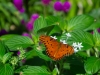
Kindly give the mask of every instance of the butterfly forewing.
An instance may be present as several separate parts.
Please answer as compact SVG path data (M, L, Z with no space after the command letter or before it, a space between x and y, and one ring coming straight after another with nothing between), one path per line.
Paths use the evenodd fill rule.
M46 52L50 58L51 57L53 59L54 59L54 55L56 52L56 51L58 48L59 43L54 39L48 36L43 35L41 36L40 37L40 41L44 44L46 48Z

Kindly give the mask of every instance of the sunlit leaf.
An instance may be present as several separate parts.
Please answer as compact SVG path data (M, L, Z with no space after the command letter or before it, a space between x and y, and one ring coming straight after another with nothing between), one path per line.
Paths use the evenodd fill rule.
M46 69L39 66L29 66L27 69L23 69L23 75L50 75L50 74Z
M68 21L68 24L66 30L67 28L67 31L79 30L83 30L90 26L94 21L94 18L90 16L86 15L81 15L77 16Z
M60 17L56 16L47 16L46 19L48 25L53 25L59 23L60 19Z
M93 74L100 70L100 59L95 57L92 57L88 58L89 59L85 62L84 66L85 70L88 74Z
M2 62L5 63L6 63L6 61L10 59L13 53L11 52L7 53L3 56Z
M33 44L33 42L31 38L24 36L17 36L13 37L4 43L8 46L8 48L11 50L18 50L19 47L26 48L31 45Z
M96 31L98 30L94 30L93 37L95 45L96 46L100 46L100 34Z
M0 64L0 75L13 75L13 70L12 66L9 65L11 64Z
M42 28L46 27L47 25L46 20L41 16L35 21L34 25L34 29L33 32L36 33L38 33L36 32Z
M1 40L6 41L16 36L17 36L19 35L11 34L6 34L8 35L4 35L0 37Z

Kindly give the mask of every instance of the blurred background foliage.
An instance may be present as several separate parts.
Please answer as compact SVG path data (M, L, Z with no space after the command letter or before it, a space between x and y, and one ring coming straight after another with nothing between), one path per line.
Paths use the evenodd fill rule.
M53 7L54 3L55 2L58 0L51 0L50 4L46 5L43 5L41 1L42 0L23 0L23 7L25 10L25 12L19 12L16 8L13 3L13 0L0 0L0 30L4 29L5 31L6 29L7 33L20 34L22 34L24 32L30 32L25 25L27 24L30 19L31 15L35 13L36 13L40 16L41 15L45 17L48 16L61 16L65 18L67 20L68 20L77 15L84 14L88 14L92 16L96 19L96 23L95 23L98 27L99 25L97 24L100 24L100 0L69 0L70 4L71 2L71 7L69 11L65 13L66 12L61 12L61 11L59 12L55 11ZM59 0L62 2L69 1L67 0ZM91 27L90 28L91 30Z
M70 21L70 19L78 15L85 14L91 15L91 16L95 18L95 20L89 17L88 18L88 23L87 20L87 16L84 17L84 15L80 17L76 18L73 19L70 25L75 26L74 25L75 23L76 27L74 27L80 31L78 32L74 32L71 34L77 34L78 37L79 35L80 41L82 41L91 44L95 41L95 42L97 45L96 46L100 46L100 41L98 44L99 39L98 38L100 37L98 33L95 31L93 35L95 39L91 42L92 34L88 35L86 32L86 34L81 32L82 28L81 27L85 28L84 27L85 25L80 27L80 23L82 23L86 24L86 26L93 24L92 25L86 29L87 31L99 28L98 32L100 33L100 0L52 0L47 4L43 4L42 1L44 0L0 0L0 36L4 34L16 34L23 35L31 37L30 35L31 32L36 32L34 31L39 32L43 31L41 30L43 27L44 31L48 30L48 29L53 22L57 22L64 19L65 20ZM85 72L83 68L83 66L84 66L82 62L85 61L86 57L89 57L84 53L80 52L79 55L84 56L82 57L77 58L77 56L74 57L73 61L70 56L67 61L65 61L64 65L64 69L69 69L68 70L70 75L73 73L74 74L78 73L83 73ZM23 48L25 46L25 48L26 48L26 43L27 43L29 47L29 45L34 43L37 42L38 39L37 36L32 33L33 34L32 37L34 38L30 39L26 37L18 36L13 38L14 35L10 36L11 37L3 36L6 37L6 40L10 38L11 38L10 40L6 42L6 43L11 50L13 50L15 47L15 51L18 45L19 47L21 42L21 44ZM39 58L41 58L46 59L44 60L49 59L41 53L43 52L41 51L36 52L35 50L39 50L36 48L38 47L34 45L32 51L27 52L26 59L29 59L26 63L26 64L28 63L31 65L44 65L44 61L41 61L43 60ZM54 6L55 2L56 2L59 1L63 3L67 1L68 1L71 3L71 7L70 8L67 12L61 11L57 11ZM88 67L86 66L87 69L91 69L92 65L95 64L97 68L96 69L94 73L95 73L99 70L98 68L99 62L95 63L95 62L96 61L98 60L97 58L96 58L89 59L90 62L85 65L89 65ZM77 65L71 64L70 65L72 66L65 66L69 64L65 63L69 60L71 60L72 61L69 62L74 63ZM53 31L54 32L58 30L59 33L62 30L57 27L55 27ZM61 21L61 26L62 29L65 29L63 24L67 24L66 23L62 23L66 21ZM47 25L45 21L45 20L43 17L48 17L45 19L47 20L49 20ZM29 58L33 57L34 56L39 56L39 57L32 59ZM40 16L44 16L42 17L41 17L36 21L35 21L38 17ZM95 60L92 64L90 60L92 60ZM86 45L85 47L87 50L86 46L88 46L90 49L89 45L85 44ZM74 37L78 42L76 35ZM54 65L54 63L50 62L46 62L52 64ZM48 65L52 68L49 68L53 70L52 66L50 65ZM52 29L54 25L52 25L51 28ZM85 38L81 36L85 36L87 38ZM88 37L88 36L91 37L89 40ZM63 71L66 73L67 73L66 70ZM95 45L96 44L92 45L93 47L95 46ZM83 61L79 59L84 59ZM54 16L58 16L59 17L54 17ZM69 27L69 32L70 30L70 26ZM3 71L2 70L0 71L4 72L4 69ZM59 8L61 7L57 7L57 9ZM92 20L94 23L92 24ZM27 34L24 34L22 33L26 33ZM35 24L36 22L38 24ZM45 26L49 25L48 26L48 27ZM37 30L41 29L40 30L40 31ZM49 33L52 34L52 33L53 32ZM25 44L24 46L22 44ZM80 70L80 71L77 70L81 69ZM90 71L91 70L87 71L90 72ZM36 25L35 27L33 26ZM63 65L62 61L61 62ZM35 22L34 24L34 20ZM78 22L78 26L77 24ZM1 50L3 50L2 48ZM1 51L0 53L2 53ZM89 64L91 63L91 65ZM17 2L18 1L20 2ZM78 20L80 21L77 21ZM19 43L16 43L17 42ZM30 51L30 48L29 49ZM10 54L11 56L11 53ZM44 57L41 57L42 56ZM76 60L77 59L79 60ZM42 63L39 63L40 62ZM81 75L83 74L80 74Z

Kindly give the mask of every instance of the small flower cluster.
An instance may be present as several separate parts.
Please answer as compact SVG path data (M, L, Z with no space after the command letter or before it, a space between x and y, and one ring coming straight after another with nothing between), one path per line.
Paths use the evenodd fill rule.
M56 1L54 4L54 8L56 11L60 11L67 12L70 10L71 4L71 3L67 1L66 2L65 1L63 5L60 1Z
M13 66L17 65L18 62L24 63L25 61L25 52L26 54L25 50L21 49L23 48L18 48L19 51L17 53L18 56L15 56L11 58L10 62Z
M82 43L76 42L75 41L72 45L74 49L74 51L75 53L79 51L80 49L81 51L82 46L83 48ZM60 42L64 43L62 44L67 44L67 41L69 37L70 39L71 35L70 33L65 33L65 36L64 34L60 40ZM56 36L52 37L54 36L51 36L52 38L57 39L57 37ZM65 39L62 38L67 38Z
M25 57L25 52L26 54L25 50L21 49L23 48L18 48L19 50L17 53L17 54L19 58L19 60L23 60Z
M13 66L17 65L18 61L18 57L15 56L11 58L10 62Z

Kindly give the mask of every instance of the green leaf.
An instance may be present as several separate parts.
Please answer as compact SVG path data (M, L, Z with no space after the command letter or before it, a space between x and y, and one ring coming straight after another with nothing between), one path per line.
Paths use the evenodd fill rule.
M89 32L82 31L78 30L80 31L75 31L71 32L71 36L72 35L68 40L68 42L73 42L71 43L76 42L82 42L83 47L84 45L83 49L85 50L90 48L94 46L94 43L92 34L88 33Z
M35 57L33 56L37 56L37 54L35 50L30 50L30 51L26 53L26 58L24 59L29 59Z
M11 50L17 50L19 47L26 48L33 44L33 42L31 38L24 36L16 36L14 37L13 37L4 43L8 46L8 48Z
M50 25L52 26L45 27L39 30L38 33L39 34L47 33L45 34L50 35L51 35L55 33L61 33L61 30L58 25Z
M13 70L12 66L9 65L11 64L0 64L0 75L13 75Z
M33 32L36 34L38 30L41 30L39 29L43 28L47 26L46 20L41 16L35 21L34 25L34 29Z
M54 68L52 74L53 75L57 75L58 73L58 69L56 68Z
M13 53L11 52L7 53L3 56L2 62L4 63L8 62L6 61L9 60L11 57Z
M49 35L51 35L55 33L57 33L61 34L62 31L58 25L55 25L54 28L50 29L52 30L48 32L50 32Z
M77 16L68 21L68 24L66 29L68 30L66 31L79 30L83 30L90 26L94 21L94 18L90 16L86 15L81 15Z
M1 40L6 41L14 37L18 36L19 35L11 34L6 34L8 35L4 35L0 37Z
M63 63L63 68L66 69L70 69L70 63Z
M91 26L86 29L87 30L92 30L96 29L100 27L100 22L94 22Z
M100 34L96 31L98 30L94 30L93 38L94 40L95 46L100 46Z
M52 25L47 27L42 28L36 32L39 34L42 34L47 33L48 35L51 31L55 26L56 25Z
M53 25L59 23L60 19L60 17L56 16L49 16L47 17L46 18L47 24L49 25Z
M58 26L59 26L62 31L65 31L67 28L67 21L66 20L62 18L59 22Z
M85 62L84 66L85 70L88 74L93 74L100 70L100 59L95 57L91 57Z
M40 58L45 60L46 61L50 61L51 60L47 55L43 54L43 51L41 50L36 49L39 47L36 48L34 45L34 49L26 53L26 59L29 59L34 57L37 56Z
M39 66L29 66L27 69L23 69L23 75L50 75L50 74L46 69Z
M4 55L7 49L2 41L0 41L0 60L2 60L2 58Z
M40 48L36 46L34 46L34 49L37 55L38 56L42 59L47 60L45 61L50 61L51 60L47 55L43 54L43 50L37 48Z

